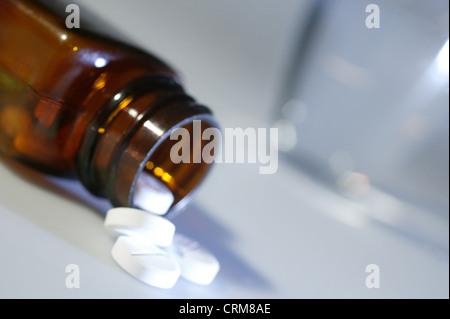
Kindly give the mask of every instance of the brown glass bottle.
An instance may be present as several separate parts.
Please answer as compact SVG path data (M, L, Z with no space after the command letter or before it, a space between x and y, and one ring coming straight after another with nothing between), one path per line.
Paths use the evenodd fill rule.
M201 131L217 125L209 110L199 104L185 93L175 72L162 61L150 54L126 44L84 29L67 29L65 22L65 17L40 1L16 0L0 0L0 150L13 158L43 171L57 174L76 173L86 188L96 195L105 196L116 206L134 206L133 197L138 179L143 176L150 176L169 187L175 198L171 211L181 208L192 192L204 177L210 165L204 162L174 164L170 159L170 149L176 142L167 138L176 127L183 127L192 132L194 120L201 120ZM199 143L205 147L206 141L195 141L191 139L190 144Z

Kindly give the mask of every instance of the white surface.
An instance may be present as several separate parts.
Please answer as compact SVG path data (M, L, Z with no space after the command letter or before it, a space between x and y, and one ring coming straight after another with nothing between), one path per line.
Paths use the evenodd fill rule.
M210 286L200 286L180 279L172 289L164 290L147 286L126 274L111 258L112 241L103 229L104 214L110 206L104 201L99 201L84 192L79 183L52 178L51 183L40 175L5 160L0 161L0 297L85 298L310 298L449 297L448 220L417 218L413 225L427 225L435 237L418 236L416 232L404 231L394 223L401 221L406 225L411 221L408 206L385 196L374 195L370 203L357 203L338 195L280 159L279 171L273 175L259 175L257 165L231 164L217 165L196 195L194 204L173 220L178 231L200 242L221 261L221 271ZM243 1L230 5L223 1L135 1L131 4L118 1L97 0L90 5L145 46L152 49L183 71L188 90L201 101L212 107L223 127L265 127L279 84L291 26L296 25L300 1ZM68 289L65 284L67 264L77 264L80 269L80 289ZM368 264L377 264L380 268L380 289L368 289L365 285ZM60 183L65 190L57 191L52 182ZM394 219L389 219L391 211L395 212Z
M119 207L108 210L105 219L104 226L107 231L116 237L123 235L129 236L146 243L164 247L171 246L175 230L174 224L167 219L142 210L124 207Z
M137 279L149 285L161 288L173 288L180 275L180 266L161 249L152 245L144 245L137 242L132 237L120 236L116 241L112 249L111 253L115 261L128 273Z
M363 222L354 225L344 224L340 218L353 212L354 207L345 200L325 190L300 173L285 166L280 167L278 174L271 176L257 175L257 168L238 165L218 165L196 196L197 202L174 220L179 231L205 244L221 262L221 271L210 286L199 286L180 279L171 290L163 291L143 285L123 272L110 256L112 241L103 229L103 214L82 202L47 188L44 181L33 178L34 183L8 168L2 160L0 166L0 257L0 297L87 298L228 298L377 297L448 297L448 249L438 249L395 233L365 215L361 216ZM379 265L381 271L381 289L365 288L365 266L373 263ZM80 289L68 289L65 284L67 264L77 264L80 268ZM76 189L80 185L67 182L66 187Z

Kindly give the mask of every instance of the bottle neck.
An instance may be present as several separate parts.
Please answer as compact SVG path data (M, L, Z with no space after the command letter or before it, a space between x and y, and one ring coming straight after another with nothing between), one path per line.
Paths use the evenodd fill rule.
M204 130L218 126L209 109L197 103L183 91L182 87L173 78L162 75L149 75L137 79L115 94L99 111L86 129L77 158L77 169L83 183L92 193L107 197L114 206L124 206L137 207L147 210L154 210L158 207L157 198L150 193L165 190L174 196L170 211L172 213L182 208L189 200L193 192L208 172L210 165L201 159L198 164L193 162L191 153L190 161L174 163L171 158L171 149L179 141L170 139L171 132L181 127L190 133L185 149L192 150L199 144L201 150L207 143L200 138Z

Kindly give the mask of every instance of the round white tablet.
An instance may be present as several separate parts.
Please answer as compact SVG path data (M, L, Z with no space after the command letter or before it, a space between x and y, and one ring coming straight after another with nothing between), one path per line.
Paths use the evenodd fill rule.
M116 241L112 249L112 255L116 262L126 271L134 277L147 284L162 288L170 288L174 286L180 275L180 267L173 259L169 257L165 251L155 246L143 244L135 241L131 237L120 236Z
M161 215L165 215L167 213L174 201L174 196L171 190L163 183L159 180L144 171L140 174L135 187L133 202L133 205L137 207L151 212L155 214Z
M215 256L197 242L183 235L175 234L173 241L173 245L168 249L169 255L174 257L175 260L179 263L181 270L181 276L190 281L199 284L206 285L211 283L217 274L221 266Z
M152 244L163 247L167 247L171 245L175 230L174 224L165 218L160 216L155 215L145 211L137 209L125 207L121 207L111 209L107 212L104 223L104 227L114 236L119 236L124 235L132 237L135 240L148 244Z

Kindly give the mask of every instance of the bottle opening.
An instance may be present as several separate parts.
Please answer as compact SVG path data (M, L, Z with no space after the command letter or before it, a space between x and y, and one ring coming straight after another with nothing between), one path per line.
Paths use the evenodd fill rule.
M132 193L132 206L136 207L162 215L166 214L169 209L172 211L181 209L189 200L189 198L210 169L218 141L209 134L202 134L208 129L218 127L213 119L206 115L196 120L191 119L180 124L165 135L160 143L151 150L136 179Z

